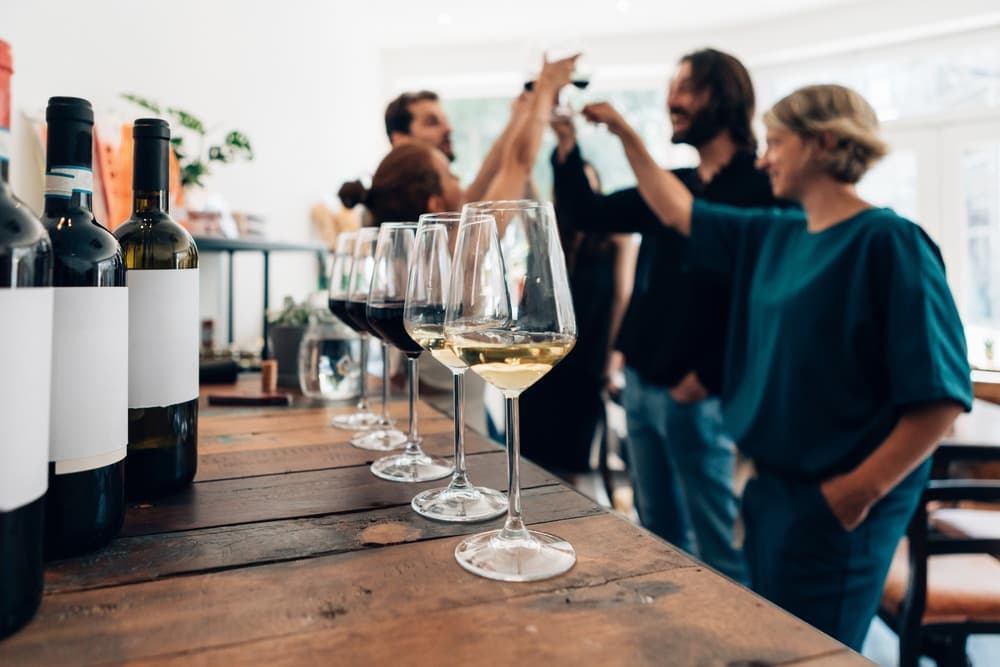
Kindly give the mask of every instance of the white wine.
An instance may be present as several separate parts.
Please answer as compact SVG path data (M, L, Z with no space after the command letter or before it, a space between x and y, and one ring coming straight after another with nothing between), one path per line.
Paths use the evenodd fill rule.
M459 359L486 381L506 393L516 394L533 385L570 352L575 344L575 337L567 334L522 332L501 330L487 330L463 333L450 338L448 345Z
M413 338L421 347L429 352L438 361L452 370L461 370L467 368L466 364L446 345L443 330L443 324L421 324L416 326L408 325L407 329Z
M125 256L129 291L129 378L128 453L126 459L126 497L135 500L152 499L171 493L189 484L195 476L197 464L199 317L198 249L190 234L168 215L168 159L170 135L168 124L160 119L137 119L134 124L133 215L115 230Z

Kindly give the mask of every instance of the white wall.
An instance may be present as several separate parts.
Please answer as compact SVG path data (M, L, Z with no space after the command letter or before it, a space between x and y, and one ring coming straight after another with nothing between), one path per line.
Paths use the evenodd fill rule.
M13 88L15 148L12 186L37 209L41 204L36 165L18 109L41 114L49 95L73 95L91 99L99 113L114 109L132 114L132 108L117 97L123 92L133 92L200 114L210 127L242 129L254 143L256 161L219 167L208 181L208 190L223 194L234 208L266 217L272 238L299 241L313 237L308 218L309 207L323 195L335 191L342 180L372 168L385 146L380 124L379 53L345 10L331 3L288 0L282 2L177 0L168 5L120 0L51 0L47 2L4 2L0 10L0 37L12 43L15 62ZM236 340L251 342L260 335L261 261L258 255L237 256ZM276 305L285 293L303 297L315 286L315 261L308 255L273 255L271 302ZM219 255L202 255L202 315L216 318L218 342L224 342L224 261Z
M593 36L581 41L586 54L596 69L595 86L602 76L633 81L638 85L664 85L679 56L693 49L711 45L740 57L752 69L842 51L855 51L867 45L878 44L974 25L995 25L1000 18L1000 5L994 0L951 0L946 3L923 3L912 0L861 0L857 2L761 21L673 32L663 31L640 34ZM514 39L457 45L447 44L399 49L387 48L383 56L383 94L423 84L453 95L488 96L518 92L526 68L532 64L526 60L537 40ZM673 11L664 3L665 11L684 12L682 3L674 3ZM555 38L562 29L552 29ZM720 25L727 17L719 16Z

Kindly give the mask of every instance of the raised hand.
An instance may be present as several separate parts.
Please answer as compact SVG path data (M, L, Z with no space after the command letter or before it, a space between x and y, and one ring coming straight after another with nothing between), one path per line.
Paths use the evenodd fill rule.
M609 102L599 102L586 105L582 111L583 116L589 121L596 124L602 124L606 125L609 131L619 136L624 130L628 128L628 124L618 111Z
M574 70L576 61L580 54L577 54L572 56L558 60L552 61L545 61L538 79L535 85L536 90L540 87L548 91L558 91L564 86L569 84Z

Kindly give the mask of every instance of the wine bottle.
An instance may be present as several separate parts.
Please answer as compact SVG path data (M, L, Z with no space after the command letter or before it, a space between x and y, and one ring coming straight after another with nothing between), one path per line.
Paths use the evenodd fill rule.
M71 97L52 97L46 110L47 132L45 203L42 221L52 241L54 302L49 467L49 488L46 505L46 559L70 557L104 546L118 534L125 518L124 473L127 439L128 358L119 351L128 326L125 258L114 235L97 221L93 212L93 111L89 101Z
M115 230L125 256L129 286L129 368L128 455L126 459L126 497L135 500L149 499L168 494L190 484L196 472L197 449L199 322L198 250L190 234L168 215L168 160L171 134L167 123L159 119L137 119L134 124L133 211L131 217Z
M49 404L53 301L51 244L43 226L24 204L14 197L8 184L10 161L10 80L12 65L9 44L0 40L0 368L2 372L0 383L0 639L14 632L32 618L40 603L43 585L44 496L47 487L46 466L49 444Z

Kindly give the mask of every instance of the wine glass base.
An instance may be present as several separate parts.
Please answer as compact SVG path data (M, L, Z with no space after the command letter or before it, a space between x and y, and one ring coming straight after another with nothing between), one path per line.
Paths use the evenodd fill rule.
M372 451L391 451L397 449L406 442L407 436L403 433L394 429L390 430L380 429L357 434L351 439L350 444L357 448Z
M426 482L444 478L451 475L453 471L452 465L446 460L424 454L404 454L381 458L371 463L370 470L375 476L388 481L401 482Z
M496 518L506 513L508 504L506 496L497 490L481 487L469 487L458 489L448 487L425 491L412 498L411 506L416 513L430 519L448 522L476 522Z
M334 416L331 420L331 426L345 430L369 430L378 426L380 422L380 417L372 412L356 412L351 414Z
M471 536L459 543L455 550L455 558L464 569L482 577L499 581L520 582L543 580L563 574L572 568L576 561L575 550L568 542L556 536L536 531L526 531L526 537L510 538L502 537L504 530L495 530Z

